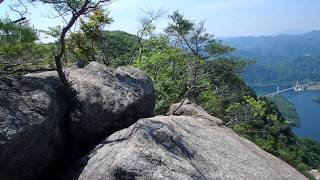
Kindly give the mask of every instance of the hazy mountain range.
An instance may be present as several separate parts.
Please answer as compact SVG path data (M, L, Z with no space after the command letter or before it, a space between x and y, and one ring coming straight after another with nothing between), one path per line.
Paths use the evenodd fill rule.
M224 43L236 48L236 51L231 54L232 55L244 58L250 60L255 60L256 64L250 66L245 76L246 83L259 84L291 84L297 80L304 81L320 81L320 29L302 34L293 35L284 34L275 36L247 37L236 37L222 40Z

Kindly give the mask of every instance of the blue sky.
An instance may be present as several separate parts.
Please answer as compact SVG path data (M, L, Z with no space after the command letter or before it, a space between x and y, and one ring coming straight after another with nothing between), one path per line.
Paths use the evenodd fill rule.
M141 16L141 8L145 9L147 8L152 9L163 8L169 10L171 12L176 9L184 13L187 18L198 20L205 20L208 31L219 36L271 35L279 33L302 31L320 29L320 0L118 0L110 6L111 14L115 20L114 24L110 27L117 29L124 29L131 32L135 32L137 25L137 17ZM162 25L166 23L164 22L159 24Z
M302 32L311 30L320 29L320 0L116 0L109 6L110 14L114 20L113 24L106 27L106 29L115 30L123 30L132 33L136 32L138 25L138 18L143 15L142 9L163 9L168 10L168 13L178 10L183 13L186 17L197 21L201 20L205 20L208 32L212 33L219 37L242 36L246 36L251 35L255 36L264 35L273 35L281 33L287 33ZM45 29L49 26L61 24L61 20L47 18L50 14L50 8L42 5L34 7L29 7L29 16L33 25L37 28L41 29ZM0 17L4 17L7 11L12 16L6 7L6 3L0 4ZM159 32L167 23L167 19L165 17L157 23ZM7 3L12 0L5 0Z

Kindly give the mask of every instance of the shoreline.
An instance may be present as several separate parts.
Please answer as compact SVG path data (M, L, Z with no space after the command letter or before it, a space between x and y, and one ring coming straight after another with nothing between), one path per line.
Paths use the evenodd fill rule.
M317 83L314 85L307 86L305 90L314 91L320 91L320 83Z

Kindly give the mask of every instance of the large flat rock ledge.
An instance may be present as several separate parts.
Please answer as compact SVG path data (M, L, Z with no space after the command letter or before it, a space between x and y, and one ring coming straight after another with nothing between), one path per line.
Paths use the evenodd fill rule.
M102 179L212 179L257 180L302 180L307 179L295 169L283 161L264 151L253 143L241 137L228 128L219 125L220 120L205 113L200 107L193 104L186 104L181 107L179 115L160 116L149 118L141 119L130 127L117 132L107 138L86 156L79 160L69 171L65 176L65 179L95 180Z

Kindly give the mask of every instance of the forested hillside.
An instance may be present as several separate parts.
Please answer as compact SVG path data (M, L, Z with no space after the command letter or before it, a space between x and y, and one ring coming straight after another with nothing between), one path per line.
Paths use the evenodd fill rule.
M319 44L320 40L320 31L312 31L304 34L294 35L285 35L287 34L273 36L247 37L238 37L226 39L222 39L224 43L236 48L237 50L231 54L250 59L255 59L259 63L265 63L269 64L271 62L283 62L290 61L295 58L299 56L310 55L318 55L320 50Z
M245 73L244 77L248 83L251 83L257 85L270 85L274 84L277 85L290 86L294 85L297 80L304 83L313 82L320 82L320 75L319 77L320 70L320 55L308 55L306 56L301 56L294 58L290 61L286 62L279 62L272 64L261 64L257 63L250 66L247 73Z
M282 115L288 122L294 126L298 127L299 126L300 118L298 114L294 105L289 101L283 97L279 96L273 96L275 97L270 97L270 100L275 103L277 107L281 113Z
M156 97L156 105L155 110L157 114L165 114L171 104L189 100L201 106L209 113L224 120L222 125L232 128L237 133L253 142L265 150L284 160L306 175L308 170L320 168L320 144L315 141L299 138L293 134L290 125L281 113L273 102L264 98L259 98L243 80L242 75L246 68L248 63L236 57L225 56L234 51L233 47L240 49L232 54L250 59L255 58L260 62L269 62L269 58L265 59L265 53L273 52L274 60L278 59L282 62L289 63L289 59L302 54L313 54L320 51L314 39L315 34L320 41L320 32L313 32L306 35L305 40L310 42L309 46L304 44L298 39L286 35L279 36L281 44L273 38L263 38L236 39L229 45L223 44L207 32L205 24L188 19L180 12L176 11L169 15L161 11L149 11L140 21L139 29L135 35L120 31L107 31L103 29L104 25L112 23L112 13L108 14L98 5L77 1L70 4L69 1L41 1L50 5L50 2L62 13L69 13L71 19L66 26L53 28L47 33L57 38L53 44L37 44L37 30L32 28L30 24L24 23L16 23L7 19L2 19L0 25L0 74L8 76L19 76L31 72L37 72L45 70L56 70L63 86L66 100L74 104L74 93L63 69L74 66L83 67L93 61L99 62L109 67L128 66L136 67L147 73L153 81ZM306 71L310 73L318 73L317 69L311 69L319 65L311 55L294 64L300 68L306 64ZM155 32L157 19L167 16L168 22L164 31L160 33ZM79 17L78 31L69 30ZM256 49L256 42L263 43ZM296 43L302 43L300 47L293 44ZM286 65L279 65L279 68L286 67ZM283 45L287 46L282 50ZM267 80L272 80L269 76ZM299 48L303 45L304 49ZM253 50L256 54L252 54Z
M247 73L245 73L245 78L246 82L258 85L268 85L272 84L291 85L297 80L308 82L313 81L320 81L319 76L316 76L320 68L320 52L320 31L312 31L307 33L298 35L282 35L258 37L244 37L225 39L223 42L236 48L237 50L230 54L241 57L246 59L255 60L256 63L250 66Z

